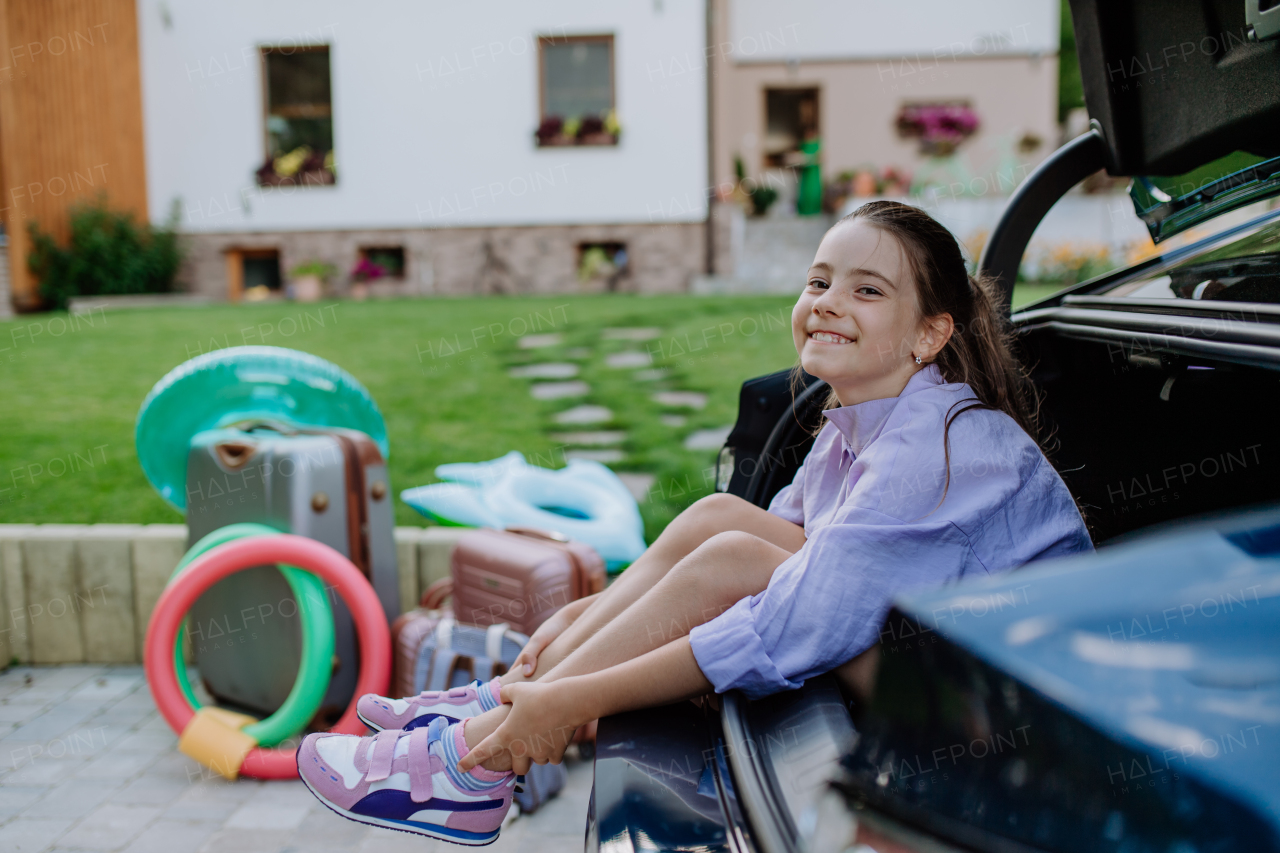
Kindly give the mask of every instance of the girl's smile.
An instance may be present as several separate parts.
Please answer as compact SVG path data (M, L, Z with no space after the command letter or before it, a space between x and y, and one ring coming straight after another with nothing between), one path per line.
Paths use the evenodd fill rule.
M804 370L828 382L842 405L853 405L866 400L897 396L920 365L914 359L915 354L929 361L947 340L920 319L913 274L899 240L870 223L857 220L837 224L825 235L808 272L806 286L793 309L793 339Z
M852 343L853 340L837 333L823 330L809 332L809 339L817 343L844 344Z

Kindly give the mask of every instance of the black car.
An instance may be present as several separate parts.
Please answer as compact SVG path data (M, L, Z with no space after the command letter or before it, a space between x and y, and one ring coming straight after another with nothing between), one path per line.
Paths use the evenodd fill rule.
M600 720L586 849L595 850L871 851L1280 851L1280 467L1276 439L1280 399L1280 210L1025 306L1011 318L1057 439L1050 456L1085 513L1098 552L902 600L889 615L868 681L825 675L796 690L752 702L730 692L714 703L684 703ZM1014 275L1036 224L1066 191L1097 170L1133 178L1130 195L1156 242L1280 191L1280 8L1264 0L1071 0L1091 130L1048 158L1014 194L978 265L1001 281L1008 307ZM720 487L765 507L807 454L825 386L812 378L794 395L785 371L744 384L738 423L721 455Z

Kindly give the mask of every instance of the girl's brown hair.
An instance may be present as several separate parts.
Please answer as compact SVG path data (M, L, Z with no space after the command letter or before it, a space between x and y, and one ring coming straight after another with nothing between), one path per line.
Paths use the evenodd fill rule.
M917 286L917 298L922 319L950 313L955 331L934 360L946 382L968 384L978 398L958 401L949 411L944 424L944 453L947 471L943 500L950 485L949 428L956 417L972 409L999 410L1009 415L1043 450L1039 414L1039 397L1027 371L1013 352L1011 327L997 307L995 286L989 278L969 276L958 241L945 227L919 208L892 201L875 201L864 204L835 224L860 220L895 237L902 247ZM840 405L832 391L826 407Z

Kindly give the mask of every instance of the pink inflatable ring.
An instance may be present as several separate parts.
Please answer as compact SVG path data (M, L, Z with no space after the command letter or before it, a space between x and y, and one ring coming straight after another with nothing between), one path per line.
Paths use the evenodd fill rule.
M162 715L180 738L180 749L230 778L243 775L264 779L296 778L295 749L262 749L238 728L251 719L210 708L211 713L194 713L182 693L174 669L173 648L182 619L201 594L223 578L253 566L282 563L296 566L316 575L337 590L352 612L359 639L360 655L359 675L351 703L332 731L350 734L364 734L365 728L356 715L356 700L365 693L385 694L390 684L391 644L387 620L376 595L366 579L348 559L330 547L312 539L288 534L241 539L216 547L194 561L164 590L150 618L144 649L144 670L153 698Z

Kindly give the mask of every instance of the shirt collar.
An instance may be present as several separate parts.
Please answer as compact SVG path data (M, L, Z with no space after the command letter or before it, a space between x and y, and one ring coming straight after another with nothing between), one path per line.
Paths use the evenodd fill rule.
M855 456L861 454L864 448L876 438L888 417L900 400L922 390L945 383L938 366L930 364L915 372L898 396L869 400L858 404L828 409L822 413L833 424L843 437L845 444Z

